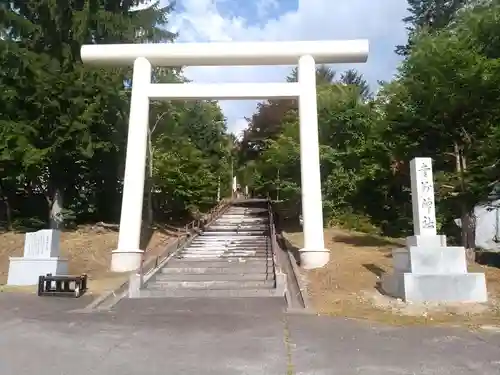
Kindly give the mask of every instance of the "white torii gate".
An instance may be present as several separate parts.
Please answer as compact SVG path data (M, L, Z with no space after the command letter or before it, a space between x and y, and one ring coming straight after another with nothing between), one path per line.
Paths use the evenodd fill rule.
M300 250L301 264L307 269L323 267L329 260L329 251L324 244L318 132L315 64L348 63L359 63L366 62L370 45L367 40L347 40L339 41L256 42L139 44L84 45L81 49L82 62L103 65L133 65L133 78L124 181L118 247L112 254L111 270L117 272L133 271L140 267L143 255L140 245L144 186L150 100L165 99L182 99L186 100L207 99L240 99L297 98L299 102L302 211L303 218L304 248ZM288 83L232 83L210 84L183 83L175 84L151 84L152 65L173 67L190 66L296 65L298 62L298 82Z

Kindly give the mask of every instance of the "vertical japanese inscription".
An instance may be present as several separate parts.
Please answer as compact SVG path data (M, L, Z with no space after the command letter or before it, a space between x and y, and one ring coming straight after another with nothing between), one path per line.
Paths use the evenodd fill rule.
M421 210L422 215L422 227L425 229L436 229L435 217L434 196L434 190L432 174L432 168L429 162L425 161L420 164L420 168L418 170L418 179L420 182L419 203Z
M429 158L414 158L411 163L412 201L413 215L415 235L436 235L436 226L435 207L433 178L432 167L432 160Z

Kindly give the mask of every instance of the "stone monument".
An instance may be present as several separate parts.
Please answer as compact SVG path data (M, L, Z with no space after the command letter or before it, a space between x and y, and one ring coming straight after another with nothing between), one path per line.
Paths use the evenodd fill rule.
M50 273L54 275L62 275L67 274L67 260L59 257L59 253L60 231L48 229L25 234L24 257L10 257L9 271L7 284L16 286L23 285L34 285L38 284L38 277Z
M406 248L397 249L392 252L394 270L394 274L387 274L382 277L382 289L388 294L394 297L403 299L408 302L440 302L444 303L465 302L487 302L486 282L484 273L468 273L465 247L447 246L446 241L446 236L437 234L434 198L434 190L431 158L415 158L410 162L412 204L414 235L406 239Z

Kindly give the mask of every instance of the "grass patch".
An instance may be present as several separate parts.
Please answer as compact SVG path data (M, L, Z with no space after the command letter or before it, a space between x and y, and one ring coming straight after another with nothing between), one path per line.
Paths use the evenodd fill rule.
M496 303L500 298L500 268L486 265L470 264L469 268L470 272L484 272L486 275L491 303L487 305L479 304L474 305L466 304L453 306L435 305L414 305L395 300L380 293L377 288L381 276L386 272L392 272L392 264L391 253L393 249L404 246L403 240L332 228L325 230L325 245L331 252L330 262L323 268L314 270L301 270L306 280L310 302L319 314L362 319L397 325L429 324L434 325L446 324L466 326L472 328L484 325L500 325L500 312ZM288 239L300 249L303 245L303 233L297 232L287 234Z
M79 274L86 273L89 278L89 294L99 294L117 287L126 280L127 274L113 273L109 271L111 260L111 252L117 248L118 234L115 230L109 230L92 226L81 226L77 230L61 232L61 256L68 259L69 274ZM24 234L16 232L2 232L0 236L0 292L13 292L32 293L36 292L36 287L32 286L26 287L17 287L5 285L7 281L9 264L9 257L19 257L23 255L24 241ZM160 255L168 244L174 240L174 236L167 231L160 228L152 232L148 241L145 252L147 258L154 257Z

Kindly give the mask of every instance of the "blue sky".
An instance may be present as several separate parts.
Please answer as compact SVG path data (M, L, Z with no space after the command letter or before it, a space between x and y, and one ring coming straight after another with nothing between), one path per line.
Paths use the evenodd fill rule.
M367 64L345 64L332 67L339 72L352 68L359 70L374 89L378 80L389 80L395 73L400 59L394 52L395 45L404 43L406 39L406 30L402 20L407 14L407 4L405 0L177 0L176 12L171 16L170 29L180 32L178 42L252 41L265 40L323 40L346 39L370 39L370 53ZM282 81L292 67L189 67L184 71L187 77L198 83L262 82ZM228 122L229 129L237 135L246 125L244 118L252 114L256 105L256 101L224 101L220 103Z
M279 17L279 15L296 9L298 5L297 1L293 0L255 0L251 1L237 0L226 0L224 1L219 1L217 7L220 13L224 18L235 17L241 17L247 20L249 24L257 25L259 24L264 25L270 19L275 19Z

